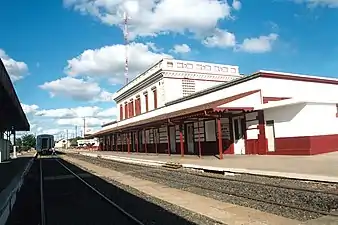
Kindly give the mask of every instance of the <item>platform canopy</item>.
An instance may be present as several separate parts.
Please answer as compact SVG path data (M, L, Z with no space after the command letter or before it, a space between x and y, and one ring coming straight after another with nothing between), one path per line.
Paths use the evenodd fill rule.
M11 130L20 131L30 131L30 126L26 116L22 108L9 76L3 63L0 58L0 131L7 131Z

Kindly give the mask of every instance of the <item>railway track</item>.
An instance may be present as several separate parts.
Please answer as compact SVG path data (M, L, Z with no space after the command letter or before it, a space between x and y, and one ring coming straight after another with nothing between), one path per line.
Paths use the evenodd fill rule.
M55 156L43 157L36 158L36 160L24 183L23 187L14 206L14 210L6 224L10 225L29 224L49 225L64 224L104 224L133 225L150 224L154 225L158 224L165 225L177 224L188 225L194 225L201 224L206 225L213 224L219 224L211 219L180 208L179 207L163 203L149 198L145 200L145 195L137 196L125 187L121 187L113 185L109 182ZM180 213L184 214L182 216L176 215ZM164 210L164 205L169 210Z
M74 171L63 162L57 158L45 158L44 160L40 160L40 173L41 225L50 224L118 224L139 225L143 225L143 223L125 210L112 200L107 197L96 188L83 178L81 176L88 177L81 171ZM64 215L68 214L67 211L71 212L71 216L65 216L64 221L59 221L62 219L60 215ZM87 213L92 213L95 212L92 216L83 216ZM92 209L95 207L100 209L100 211ZM85 199L85 202L84 202L79 199Z
M250 207L291 218L303 221L320 217L324 215L338 218L336 211L338 208L338 199L337 186L329 184L324 184L316 182L307 183L285 179L284 180L251 176L244 176L220 177L189 172L182 170L172 169L157 167L148 167L135 164L131 164L97 158L75 155L70 155L96 164L132 175L141 178L168 185L169 186L193 192L223 201L227 201L236 204Z

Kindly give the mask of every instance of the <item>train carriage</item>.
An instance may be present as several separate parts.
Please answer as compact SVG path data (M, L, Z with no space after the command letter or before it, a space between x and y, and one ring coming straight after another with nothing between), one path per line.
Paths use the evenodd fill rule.
M43 134L42 135L38 135L36 139L36 149L38 153L43 155L46 154L50 154L55 146L54 137L53 135Z

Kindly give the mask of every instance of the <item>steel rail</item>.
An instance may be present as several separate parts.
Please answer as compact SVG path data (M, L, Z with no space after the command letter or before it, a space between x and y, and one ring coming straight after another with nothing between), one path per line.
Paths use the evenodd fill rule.
M84 184L97 194L104 199L113 206L126 216L136 223L140 225L145 225L145 224L126 211L117 204L103 194L87 182L74 172L61 162L60 160L56 159L55 160L61 165L69 172Z

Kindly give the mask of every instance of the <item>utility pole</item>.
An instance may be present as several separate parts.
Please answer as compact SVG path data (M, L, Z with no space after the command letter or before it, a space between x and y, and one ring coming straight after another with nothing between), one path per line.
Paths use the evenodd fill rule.
M75 127L75 138L77 138L77 124Z
M68 128L66 131L66 149L68 149Z
M86 119L84 116L83 121L83 138L85 138L85 129L86 123Z

